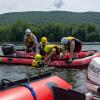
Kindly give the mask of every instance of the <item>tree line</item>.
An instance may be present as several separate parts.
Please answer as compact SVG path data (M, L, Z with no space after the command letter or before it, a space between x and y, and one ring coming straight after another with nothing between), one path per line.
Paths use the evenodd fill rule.
M27 23L20 20L17 20L15 23L11 24L4 24L0 25L0 42L23 42L23 38L25 34L25 29L30 28L34 34L35 34L39 42L42 36L46 36L48 39L48 41L53 42L60 42L61 38L64 36L73 36L83 41L84 42L91 42L100 41L100 26L98 26L95 24L90 23L88 24L89 23L75 24L67 24L57 23L37 24Z

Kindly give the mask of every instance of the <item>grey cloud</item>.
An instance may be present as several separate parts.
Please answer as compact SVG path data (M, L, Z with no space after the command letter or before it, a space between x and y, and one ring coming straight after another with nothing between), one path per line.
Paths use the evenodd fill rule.
M64 4L64 0L54 0L54 6L57 8L61 8Z
M6 9L11 10L16 8L16 5L10 5L6 7Z
M16 1L17 0L11 0L9 1L5 0L3 1L4 0L0 1L0 9L1 9L5 11L10 11L16 9L17 4Z

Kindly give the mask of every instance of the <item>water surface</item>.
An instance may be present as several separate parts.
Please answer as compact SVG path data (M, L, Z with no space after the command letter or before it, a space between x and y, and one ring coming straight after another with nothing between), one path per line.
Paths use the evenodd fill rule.
M33 68L30 66L24 65L26 66L22 65L9 65L3 64L1 65L0 66L0 80L5 78L14 81L12 80L17 80L25 78L30 74L32 75L36 75L40 73L40 72L44 72L48 70L49 71L53 73L55 75L57 75L64 79L68 82L72 84L73 85L73 89L74 89L81 92L85 92L87 91L85 83L86 83L85 77L86 73L86 70L73 69L69 69L55 68L54 67L50 68L42 68L42 71L41 69ZM100 45L84 45L83 48L83 50L96 50L100 51ZM0 49L0 54L2 54L1 50L1 46ZM21 46L18 46L19 49Z

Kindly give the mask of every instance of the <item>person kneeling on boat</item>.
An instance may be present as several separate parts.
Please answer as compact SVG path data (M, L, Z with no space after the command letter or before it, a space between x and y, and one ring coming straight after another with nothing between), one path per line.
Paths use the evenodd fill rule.
M38 47L39 51L39 53L43 56L45 56L46 53L45 50L44 50L46 45L49 45L48 41L46 37L42 37L41 40L41 41Z
M24 37L24 43L26 47L26 51L28 52L32 52L32 51L36 52L37 50L37 40L36 36L32 33L30 29L26 29L25 32L26 33Z
M44 63L47 63L48 66L49 64L51 60L51 59L55 59L60 58L60 54L62 53L62 48L58 45L46 45L45 48L46 55L44 56L47 58L44 59Z
M78 57L78 55L77 55L81 50L82 46L82 42L78 39L74 37L70 37L72 36L68 37L64 37L61 39L61 43L63 46L63 56L67 50L67 53L71 54L70 55L69 61L67 62L72 62L73 59Z
M35 67L43 67L42 58L43 57L39 54L37 54L36 53L35 58L32 62L32 66Z

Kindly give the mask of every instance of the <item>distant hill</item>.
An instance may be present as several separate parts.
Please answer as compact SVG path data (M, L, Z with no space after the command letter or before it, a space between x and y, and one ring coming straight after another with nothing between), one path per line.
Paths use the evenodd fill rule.
M73 12L61 11L52 11L46 12L35 11L31 12L17 12L11 13L1 14L0 17L0 24L9 23L13 23L17 20L21 20L27 22L35 24L38 23L66 23L70 24L85 23L91 23L100 24L100 13L98 12L91 12L77 13Z

